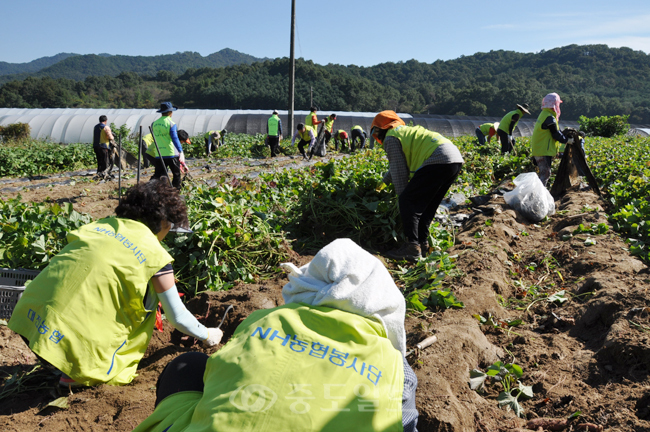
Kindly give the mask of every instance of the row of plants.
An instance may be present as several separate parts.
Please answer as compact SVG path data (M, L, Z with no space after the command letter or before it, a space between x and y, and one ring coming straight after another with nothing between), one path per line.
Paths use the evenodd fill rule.
M192 187L187 192L191 220L198 224L195 236L184 238L178 235L168 247L178 250L177 266L182 286L189 292L206 289L225 289L237 280L250 282L257 277L272 272L283 257L284 233L296 241L297 247L313 252L337 237L348 236L370 250L383 251L397 244L401 230L397 198L391 185L383 185L380 180L388 165L382 150L365 150L342 160L316 164L308 168L261 174L258 179L228 183L227 178L216 188ZM648 202L647 178L649 171L642 157L648 150L648 140L622 139L599 139L587 140L588 155L596 176L600 178L617 210L612 219L618 229L637 235L633 251L646 254ZM464 169L450 192L463 191L467 196L488 193L503 180L532 169L526 138L519 141L516 154L503 156L495 143L479 147L469 136L454 140L465 157ZM397 275L414 295L409 296L411 307L418 309L429 302L428 291L440 289L439 284L423 284L422 280L439 280L439 272L449 272L453 269L443 264L435 269L423 262L411 270L419 274L417 283L407 271ZM44 241L64 238L45 224L41 229L28 230L18 243L6 246L10 236L0 241L4 256L0 256L4 265L12 267L34 267L30 263L8 258L17 256L11 247L36 247L36 241L45 231ZM254 146L260 144L262 136L237 136L233 134L226 137L226 144L217 150L246 157ZM432 251L442 254L453 244L453 234L434 223L429 241ZM26 211L26 204L10 201L3 204L3 234L11 230L15 211ZM55 243L45 248L49 256L55 253L62 243ZM259 260L245 258L256 255L260 246L271 255L262 255ZM193 140L195 151L202 151L202 136ZM34 206L33 212L48 212L43 206ZM287 144L283 143L286 152L296 151ZM62 232L69 227L61 224ZM52 212L62 212L55 207ZM22 256L30 258L25 251Z

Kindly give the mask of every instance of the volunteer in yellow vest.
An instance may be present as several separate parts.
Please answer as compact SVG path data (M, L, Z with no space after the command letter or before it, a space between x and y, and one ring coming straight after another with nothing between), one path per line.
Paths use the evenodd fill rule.
M270 148L272 158L279 154L279 143L282 138L282 125L280 117L279 119L278 111L274 110L271 117L267 120L267 142Z
M324 124L324 146L327 146L332 137L333 127L334 121L336 120L337 116L336 114L331 114L330 116L323 120Z
M499 126L499 122L494 123L485 123L476 128L475 133L479 142L479 145L485 145L486 141L487 136L487 143L489 143L492 137L497 134L496 130L497 130ZM498 136L497 139L498 142Z
M337 152L339 149L339 142L341 145L341 150L342 150L346 147L350 147L350 141L347 132L343 130L338 130L336 134L334 135L335 149Z
M205 145L206 151L206 156L210 156L210 154L223 144L227 131L228 130L224 129L220 131L216 130L211 130L205 133L204 138Z
M322 121L318 121L317 118L317 109L316 107L312 107L310 109L310 113L305 117L305 121L304 123L306 126L310 126L313 130L315 135L319 134L318 133L318 125L324 122Z
M307 126L301 123L297 124L297 129L292 139L292 146L294 146L297 138L301 138L298 143L298 148L304 159L308 159L307 158L304 147L307 143L309 152L313 149L316 139L315 134L311 126Z
M367 136L366 132L365 132L361 126L355 125L351 131L351 151L355 151L357 140L361 143L359 145L359 149L364 149Z
M542 110L536 122L531 139L531 156L534 158L539 170L538 176L546 187L551 174L551 166L553 158L557 155L559 147L559 143L565 144L569 139L560 132L559 123L558 123L561 112L560 105L562 101L557 93L550 93L544 97L541 106Z
M521 118L524 114L530 114L527 103L517 104L517 109L506 114L499 123L499 125L497 129L498 137L501 143L501 153L511 152L513 149L515 144L515 140L512 136L514 129Z
M110 128L107 124L107 116L101 115L99 118L99 123L94 127L93 138L93 149L96 155L97 167L97 171L96 176L99 178L103 178L107 175L109 152L109 143L115 139Z
M163 176L167 176L167 171L165 167L169 168L173 174L173 178L172 185L178 189L181 189L181 162L185 162L183 150L177 134L177 126L172 120L172 112L177 110L177 107L172 106L171 102L163 102L157 112L163 115L152 124L153 134L158 147L155 145L148 147L147 153L154 158L154 163L155 171L151 179L157 179ZM158 148L160 152L158 155Z
M386 253L386 258L416 260L420 257L428 255L429 248L428 243L429 227L442 200L458 175L464 161L457 147L449 140L438 133L430 131L420 126L406 126L394 111L383 111L374 118L371 127L371 137L379 142L385 150L389 163L389 171L383 179L386 184L392 183L399 198L399 206L404 232L407 242L400 247Z
M300 268L290 264L281 265L289 272L289 281L282 290L285 306L253 312L241 323L225 346L209 357L202 353L184 353L168 364L158 380L155 411L133 432L163 432L192 431L215 432L236 430L263 432L294 431L336 431L353 430L357 432L398 431L415 432L418 415L415 405L417 379L404 357L406 347L404 326L405 301L383 264L349 239L338 239L321 249L310 263Z
M175 284L171 257L160 243L173 225L187 226L187 212L185 204L176 190L170 186L167 177L131 187L116 210L117 217L104 218L68 233L68 244L27 287L15 308L8 324L11 329L29 341L29 346L40 358L54 366L64 374L59 381L61 386L97 385L103 383L121 385L130 383L137 374L136 369L147 348L154 326L158 301L162 303L166 316L175 328L210 345L218 344L222 335L219 329L208 329L197 321L185 308L179 297Z

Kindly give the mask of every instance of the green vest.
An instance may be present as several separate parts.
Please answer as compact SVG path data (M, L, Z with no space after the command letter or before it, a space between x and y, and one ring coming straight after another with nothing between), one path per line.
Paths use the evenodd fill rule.
M299 136L300 136L302 140L309 142L310 142L312 138L310 137L309 132L309 131L313 131L313 127L306 125L303 131L304 132L299 132ZM316 135L314 131L314 136Z
M204 139L208 139L210 136L211 135L218 133L220 131L213 130L211 130L209 131L204 134Z
M325 125L325 129L331 133L333 128L333 124L335 120L336 119L330 119L332 118L328 117L324 120Z
M292 303L276 308L256 311L240 324L229 342L209 358L206 366L203 397L197 403L195 392L185 392L172 395L161 402L152 415L133 432L160 432L170 427L168 432L269 431L334 431L351 430L352 424L355 432L402 431L403 357L387 338L384 327L378 322L350 313L325 307L314 307L299 303ZM194 413L180 412L176 407L186 405Z
M310 112L305 118L305 123L303 123L307 126L311 126L315 131L317 129L313 123L313 119L312 116L316 115L315 114L314 112Z
M510 112L505 115L502 119L499 125L498 129L503 131L507 134L510 134L510 126L512 121L512 117L516 114L519 114L519 119L515 123L512 129L514 133L516 127L519 120L523 117L523 112L519 109Z
M276 115L272 115L268 120L267 125L268 123L268 135L271 136L278 136L278 128L280 120L280 118Z
M485 137L489 136L489 130L494 127L494 124L492 123L487 123L480 125L479 129L483 134Z
M172 121L171 116L163 116L152 124L153 134L160 150L161 157L177 156L179 154L176 149L171 139L170 130L175 123ZM155 146L149 146L146 153L157 158L159 156Z
M11 317L9 327L29 340L31 349L38 355L75 380L86 385L105 383L116 385L127 384L136 376L137 366L147 348L153 329L156 314L145 309L143 302L150 278L164 266L173 260L147 226L137 221L112 217L93 222L69 233L67 237L69 243L26 288Z
M559 131L559 125L557 119L557 115L554 110L548 108L544 108L539 115L535 125L531 139L531 156L556 156L558 151L558 142L553 138L550 130L540 128L549 116L553 116Z
M356 125L351 129L353 130L357 129L361 131L362 133L363 131L363 130L361 126L357 125Z
M437 132L430 131L420 126L401 126L401 125L388 131L386 136L393 136L400 140L402 147L410 173L409 178L412 178L414 174L421 166L424 161L430 157L440 144L446 143L454 145L452 142Z

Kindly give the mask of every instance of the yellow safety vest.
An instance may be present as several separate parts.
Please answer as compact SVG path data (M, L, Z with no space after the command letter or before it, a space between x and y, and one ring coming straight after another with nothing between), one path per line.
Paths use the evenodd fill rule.
M317 115L313 112L310 112L305 118L305 125L307 126L311 126L315 131L317 126L318 125L314 125L312 116L313 116Z
M153 133L157 144L160 151L160 155L158 153L156 146L150 146L147 150L147 154L157 158L158 156L166 157L175 156L179 154L171 138L170 131L171 127L175 124L172 120L170 116L163 116L152 124Z
M503 131L507 134L510 134L510 126L512 121L512 117L516 114L519 114L519 117L515 123L513 127L513 132L517 125L518 121L522 118L524 113L519 109L510 112L505 115L502 119L499 125L498 129Z
M309 142L310 142L312 138L311 137L309 134L309 131L313 131L313 128L310 126L305 125L303 132L299 132L299 136L300 136L302 140ZM315 137L315 132L314 135Z
M152 276L173 260L147 226L137 221L112 217L99 220L68 233L68 244L26 288L11 317L9 327L29 340L31 350L75 380L86 385L105 383L117 385L128 384L136 375L137 366L147 347L154 327L155 313L145 309L143 302Z
M549 116L553 117L559 131L559 126L556 112L552 109L544 108L539 115L535 125L531 139L531 156L541 157L542 156L556 156L559 148L558 142L553 138L550 130L540 128Z
M414 174L421 166L424 161L430 157L440 144L446 143L454 145L452 142L437 132L430 131L420 126L403 126L401 125L388 131L386 136L392 136L400 140L402 147L410 173L408 178L412 178Z
M273 309L256 311L243 321L229 342L208 360L204 377L204 391L200 400L196 392L175 393L162 401L151 416L136 428L133 432L213 432L237 430L241 432L316 431L332 431L351 430L352 424L355 432L402 431L402 400L404 381L403 356L389 341L381 323L358 315L326 307L314 307L299 303L292 303Z

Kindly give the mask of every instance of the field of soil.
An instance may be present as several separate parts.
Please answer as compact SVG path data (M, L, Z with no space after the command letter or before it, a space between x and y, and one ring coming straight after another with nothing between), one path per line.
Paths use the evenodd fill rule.
M497 195L477 209L462 207L456 211L476 214L457 231L455 245L448 253L457 257L456 268L444 281L466 308L408 313L406 323L408 349L428 336L436 334L438 341L408 358L418 378L417 403L420 431L453 432L489 432L558 430L650 431L650 273L646 265L629 254L625 242L611 230L604 235L571 234L581 224L606 223L605 202L590 191L574 188L556 202L558 212L543 223L532 224L522 219ZM123 387L102 386L71 391L58 388L56 377L38 369L23 379L24 391L3 400L0 406L0 431L130 431L153 411L156 379L167 363L181 353L196 349L210 354L219 348L205 349L183 338L165 322L164 332L156 332L133 383ZM117 181L101 183L90 182L91 174L72 177L74 184L47 185L57 181L53 178L0 184L3 199L21 194L25 201L72 201L76 210L98 217L110 215L117 203ZM204 293L188 302L188 308L207 326L217 325L228 305L235 307L225 320L225 343L239 323L254 310L283 304L281 291L287 277L278 274L275 278L255 285L239 285L229 291ZM498 407L498 384L487 384L483 395L469 389L469 370L486 368L498 360L523 367L522 383L533 387L534 398L522 402L524 419ZM38 361L20 338L5 326L0 326L0 375L4 378L19 370L32 371ZM193 181L208 182L216 175L230 175L302 165L297 159L283 157L270 162L243 161L237 167L191 161ZM544 296L535 297L532 285L544 286L553 293L564 290L566 301L551 302ZM68 409L48 407L48 403L62 396L68 396ZM295 254L292 260L297 266L307 263L313 257ZM492 318L493 324L480 325L475 315ZM19 191L9 189L23 185L33 186L40 183L44 186ZM518 317L524 322L511 328L504 323ZM122 184L134 184L133 177ZM585 242L590 236L596 243Z

